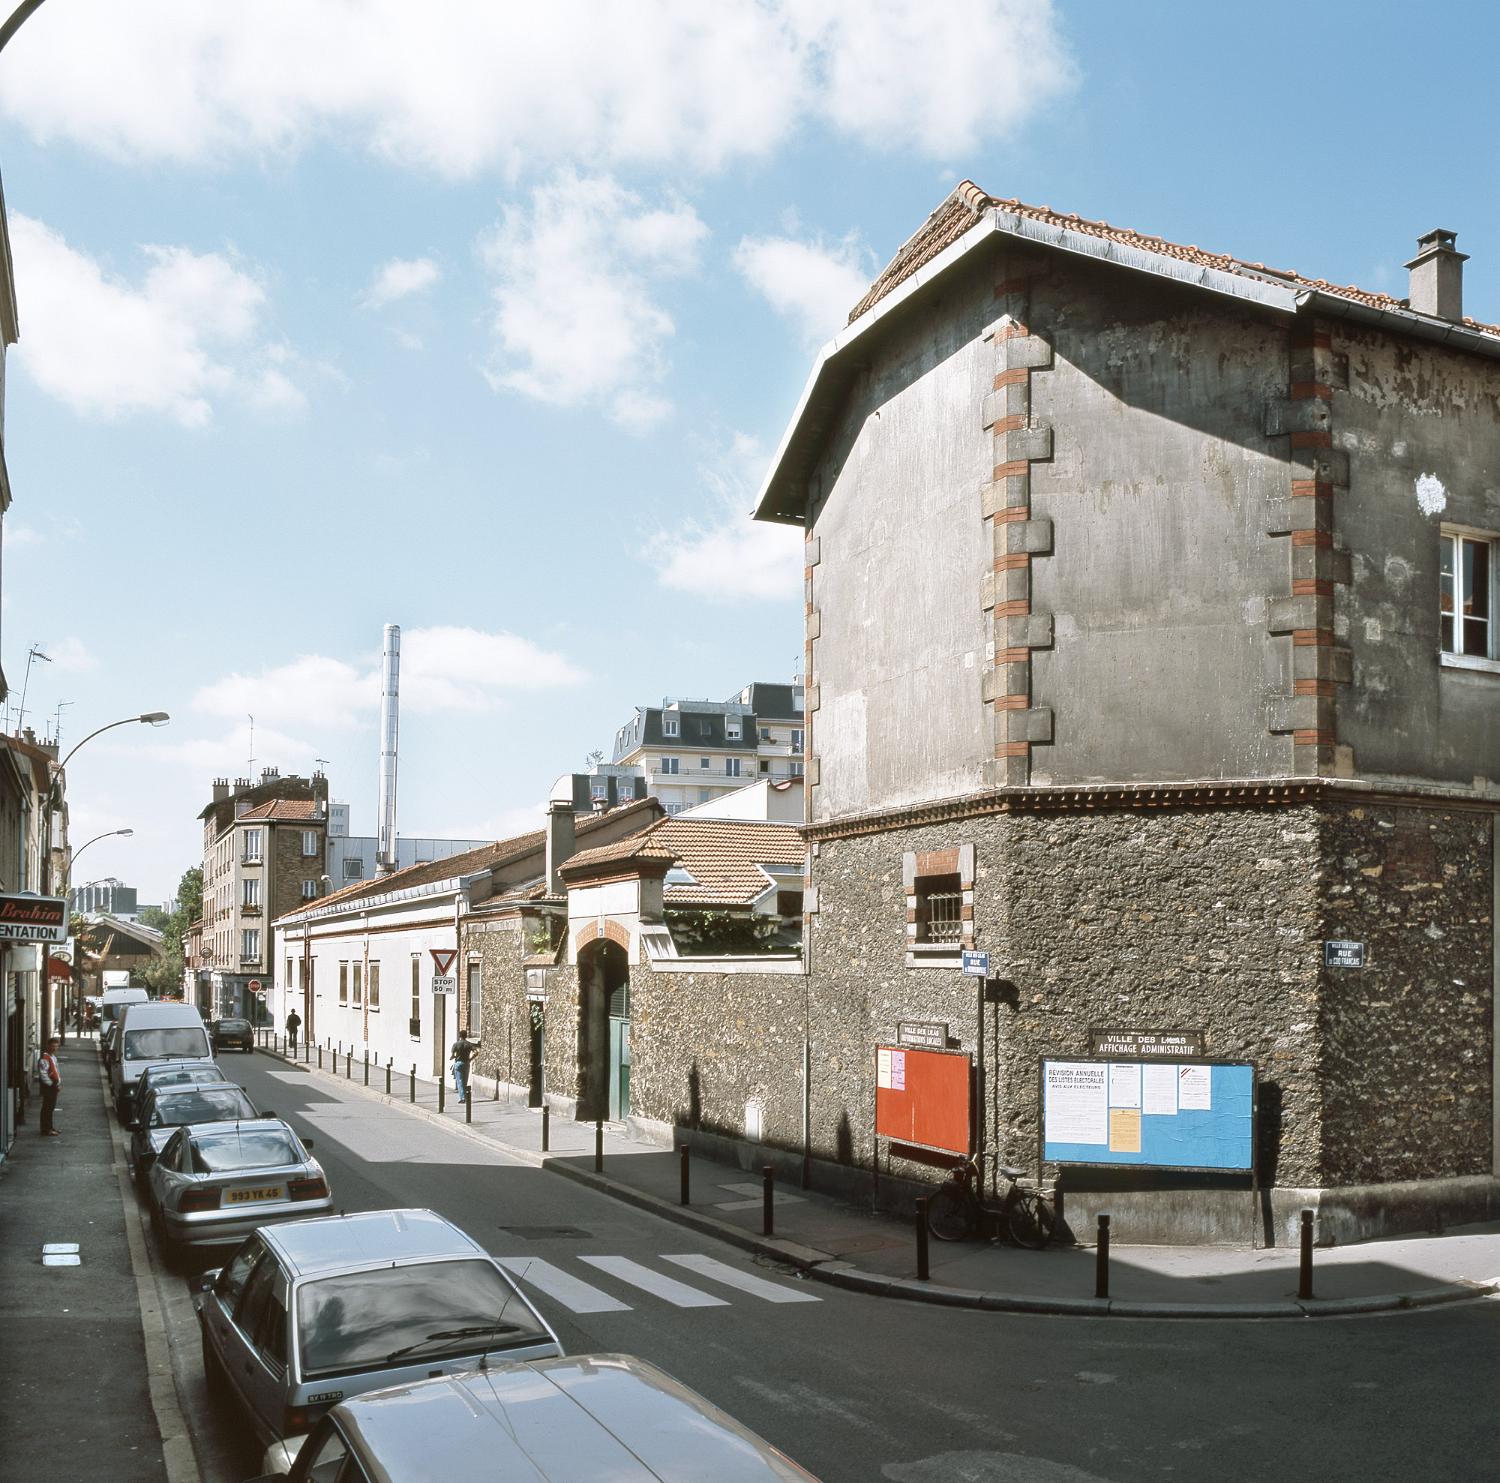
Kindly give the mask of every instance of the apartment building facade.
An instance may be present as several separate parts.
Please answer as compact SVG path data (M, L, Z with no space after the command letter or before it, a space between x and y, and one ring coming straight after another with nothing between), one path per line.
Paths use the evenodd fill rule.
M355 882L374 878L378 872L378 840L376 835L354 835L351 831L350 804L334 801L329 805L327 869L333 891ZM489 842L476 839L452 839L398 834L395 843L395 869L401 869L442 860L483 847Z
M650 795L658 798L669 815L712 801L758 780L777 782L802 774L804 763L804 693L801 684L753 683L725 701L666 697L658 707L642 707L614 734L611 769L637 769Z
M265 769L259 781L215 779L212 800L200 814L204 827L202 912L195 963L191 964L194 999L206 1015L257 1015L260 994L268 994L272 973L272 923L279 916L328 893L327 862L328 780L320 771L309 779Z

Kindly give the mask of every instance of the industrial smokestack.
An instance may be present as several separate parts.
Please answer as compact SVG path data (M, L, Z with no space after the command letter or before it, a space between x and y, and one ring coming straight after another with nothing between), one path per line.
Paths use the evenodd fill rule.
M382 875L396 869L396 802L399 707L400 629L395 623L384 626L381 714L381 736L377 854L377 868Z

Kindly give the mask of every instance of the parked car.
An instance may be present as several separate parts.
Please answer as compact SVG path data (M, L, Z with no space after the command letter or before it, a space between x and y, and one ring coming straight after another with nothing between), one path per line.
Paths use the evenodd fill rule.
M173 1084L202 1084L212 1082L228 1082L228 1078L213 1060L193 1060L153 1063L145 1068L137 1082L135 1098L137 1104L141 1105L152 1087ZM134 1127L139 1119L133 1116L128 1126Z
M303 1433L333 1404L362 1392L501 1360L554 1358L563 1352L556 1335L501 1266L466 1234L432 1211L413 1209L367 1212L261 1228L220 1272L205 1274L197 1297L206 1377L211 1390L233 1395L263 1446Z
M231 1048L246 1052L254 1051L254 1031L248 1019L226 1017L209 1022L209 1028L215 1052Z
M133 1115L134 1098L139 1077L148 1065L171 1060L200 1060L212 1058L212 1047L200 1013L194 1006L155 1002L126 1004L120 1023L117 1049L113 1055L110 1071L111 1090L120 1120L128 1126Z
M428 1483L432 1479L525 1478L540 1483L593 1479L731 1483L815 1483L812 1475L697 1393L648 1362L628 1355L598 1354L499 1365L374 1391L339 1403L306 1438L282 1443L269 1450L260 1483L290 1475L291 1483L368 1483Z
M178 1084L152 1087L142 1095L127 1155L129 1165L138 1182L144 1186L152 1165L178 1128L191 1124L198 1125L228 1121L252 1121L261 1116L244 1090L223 1080L221 1075L218 1084Z
M148 1173L148 1186L152 1224L169 1265L187 1251L241 1243L263 1224L324 1215L333 1207L326 1176L306 1143L282 1119L266 1116L245 1121L193 1124L180 1128L167 1142Z

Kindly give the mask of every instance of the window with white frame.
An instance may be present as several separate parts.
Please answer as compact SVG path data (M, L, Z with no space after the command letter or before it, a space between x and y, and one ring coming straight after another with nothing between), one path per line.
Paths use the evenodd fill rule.
M344 859L342 873L345 880L360 880L363 876L363 861L356 856Z
M303 879L301 892L303 900L313 900L319 895L319 882L311 879Z
M699 765L701 770L705 770L709 768L711 764L709 757L704 756L699 758Z
M352 1003L354 1007L361 1007L363 1003L363 965L359 962L355 962L351 965L352 971Z
M679 727L677 719L669 717L664 717L663 722L663 735L670 737L676 737L679 733Z
M262 857L262 831L258 828L244 830L244 845L243 858L245 862L259 862Z
M726 758L725 767L726 776L733 777L739 777L741 774L741 759L736 757Z
M258 877L249 877L242 880L242 898L241 905L246 908L257 909L260 904L260 894L259 890L260 882Z
M607 800L608 794L608 788L606 780L600 779L591 783L590 792L592 800Z
M316 857L319 853L319 832L314 830L304 830L302 834L302 857Z
M954 873L917 877L915 888L917 900L917 942L925 944L959 944L962 933L962 888L960 876Z
M242 929L241 957L245 961L257 963L260 959L260 929Z
M372 961L369 966L368 994L369 1008L372 1012L377 1012L380 1008L380 962Z
M791 745L794 751L802 751L804 743L804 733L802 729L793 729L791 732Z
M421 961L420 954L412 953L410 963L410 998L409 1035L419 1039L421 1031Z
M664 774L677 774L680 770L680 759L673 757L665 757L661 759L660 771Z
M1495 612L1500 560L1500 536L1444 527L1441 535L1440 594L1441 648L1446 655L1492 660L1500 659Z
M340 960L339 967L338 992L338 1003L342 1006L348 1005L349 991L349 962Z
M740 740L742 733L742 726L739 719L726 719L725 726L726 737L730 740Z

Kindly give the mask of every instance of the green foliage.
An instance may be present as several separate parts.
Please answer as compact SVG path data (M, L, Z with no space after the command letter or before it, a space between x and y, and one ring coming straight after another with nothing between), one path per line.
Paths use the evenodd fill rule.
M177 993L181 990L185 961L183 943L188 927L200 916L202 896L202 869L193 866L183 874L179 883L176 910L170 914L157 907L149 907L141 912L142 923L163 932L163 956L149 960L140 971L152 995Z
M664 919L682 956L745 956L796 951L800 945L800 921L772 916L759 916L722 910L698 910L677 908L664 911Z

